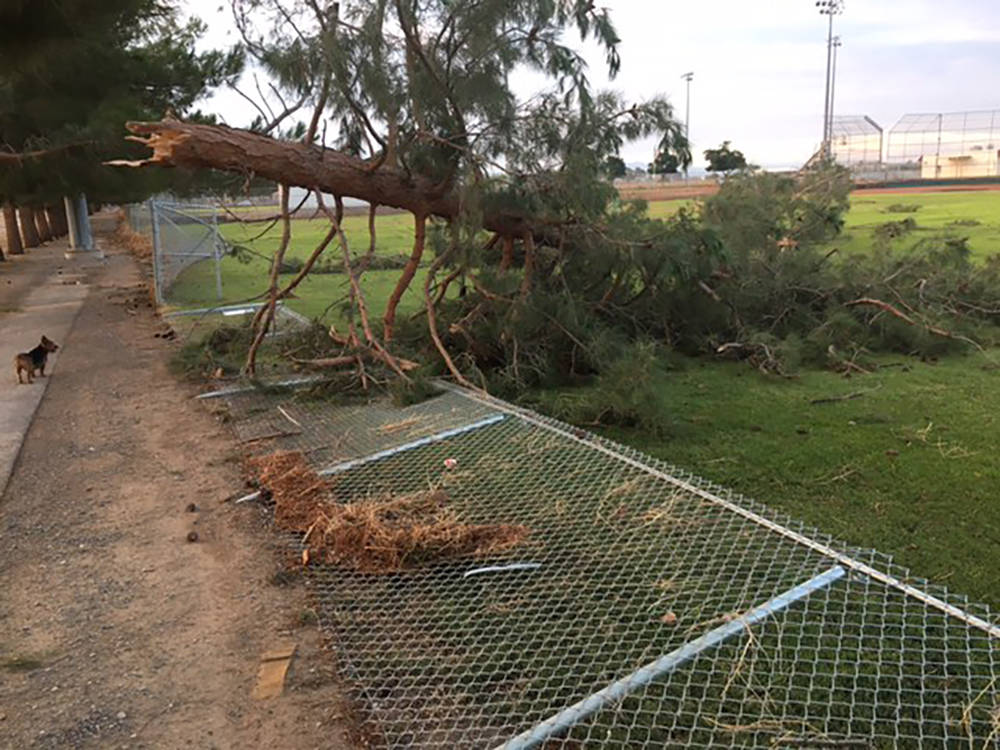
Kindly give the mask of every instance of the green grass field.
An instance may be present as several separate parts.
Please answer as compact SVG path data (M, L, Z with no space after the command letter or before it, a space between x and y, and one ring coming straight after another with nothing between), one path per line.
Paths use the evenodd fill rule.
M880 549L920 575L1000 607L1000 582L994 569L1000 546L1000 503L996 496L1000 473L996 449L1000 442L1000 372L981 354L929 364L901 357L883 359L894 366L848 380L832 372L812 371L790 380L764 376L744 364L691 360L659 378L659 403L648 404L664 424L666 437L653 436L634 429L601 429L604 434L743 493L852 544ZM590 396L584 389L539 394L546 411L564 412L568 401ZM864 394L848 400L812 405L812 401L853 394Z
M280 228L276 226L259 238L253 239L268 225L231 223L221 225L221 233L230 242L249 246L257 253L246 263L230 256L223 260L224 303L247 300L260 294L266 289L269 264L266 259L277 249L280 239ZM310 318L323 316L330 310L336 310L346 298L348 287L344 274L312 274L296 290L296 298L289 301L290 307ZM169 296L170 305L181 308L214 305L214 270L211 263L201 262L186 269L171 288ZM412 246L413 228L412 217L407 214L379 216L377 222L377 253L384 256L409 254ZM329 226L325 219L298 219L293 222L293 239L286 257L304 260L324 236ZM376 315L380 315L385 302L394 288L399 271L370 271L364 277L364 289ZM345 236L353 254L360 255L367 251L369 242L366 216L347 216L344 221ZM421 269L400 304L399 311L404 314L421 306L424 274ZM334 244L325 251L325 255L335 261L341 257L339 245Z
M875 239L874 231L880 224L912 218L918 225L914 231L893 241L895 246L903 248L925 238L943 235L968 238L970 248L978 258L1000 250L1000 192L989 191L894 194L876 194L859 191L851 195L851 206L842 235L830 244L846 253L865 252L870 249ZM683 199L649 203L649 215L655 218L668 218L684 207L697 207L697 201ZM913 212L892 212L888 208L899 205L919 207Z
M889 221L899 221L909 217L916 221L918 227L913 232L894 241L897 247L906 247L923 238L944 234L954 237L966 237L975 257L981 257L1000 251L1000 192L990 191L956 192L897 194L868 194L861 192L853 194L844 232L833 244L848 252L867 252L874 240L874 231L877 226ZM889 212L889 207L894 205L919 206L918 210L911 213Z
M1000 548L1000 463L995 452L1000 440L1000 371L1000 352L948 358L934 365L900 357L883 360L893 366L849 380L830 372L811 371L791 380L764 377L744 365L692 359L660 377L658 404L651 404L667 427L660 437L636 430L605 430L606 434L753 497L852 544L875 547L920 574L1000 609L1000 579L994 567ZM942 232L967 237L977 257L1000 251L1000 192L889 195L855 193L844 234L833 244L848 252L863 252L872 246L874 228L885 222L914 217L918 229L898 242L907 243ZM346 293L343 275L321 275L305 281L291 307L315 317ZM224 278L227 300L244 299L265 289L267 263L260 257L245 265L233 259L225 260ZM408 254L413 230L409 215L379 217L379 254ZM177 304L204 305L206 291L214 289L208 263L188 269L173 290ZM364 277L370 304L378 316L399 272L379 270ZM324 230L324 222L297 221L292 256L305 257ZM354 253L367 248L366 217L349 217L344 225ZM559 400L588 397L586 388L537 395L543 404L559 412ZM419 307L422 276L418 276L400 308L405 312ZM670 201L650 205L653 216L666 217L690 201ZM262 254L272 252L277 243L276 230L253 245ZM244 241L246 227L228 224L223 230L231 240ZM814 405L810 401L861 391L859 398ZM919 204L915 213L888 212L892 204ZM956 221L979 222L969 226L954 225Z

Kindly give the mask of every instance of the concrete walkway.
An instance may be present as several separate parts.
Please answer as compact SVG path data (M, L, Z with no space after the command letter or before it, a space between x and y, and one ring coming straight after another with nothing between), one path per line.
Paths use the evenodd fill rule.
M58 377L59 352L50 356L46 370L47 378L36 378L32 385L18 385L13 365L16 354L35 348L43 334L61 345L65 342L90 288L84 281L86 270L102 262L95 253L66 259L64 254L68 248L65 239L48 242L45 247L30 249L22 256L8 256L8 260L0 265L0 370L6 373L0 376L0 495L6 488L25 437L47 387L49 376Z

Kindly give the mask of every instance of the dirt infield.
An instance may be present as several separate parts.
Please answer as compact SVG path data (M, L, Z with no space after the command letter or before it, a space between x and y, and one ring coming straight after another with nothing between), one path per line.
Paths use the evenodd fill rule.
M0 504L0 748L88 749L93 748L342 748L355 746L345 717L349 712L304 586L285 576L283 562L271 553L266 516L258 509L220 502L241 487L240 453L223 423L191 399L192 391L169 375L166 361L179 344L157 336L166 325L154 315L134 260L103 237L107 258L83 269L91 288L50 372L51 381L26 438L10 483ZM253 693L262 655L290 642L298 645L280 697L258 701ZM0 304L22 305L15 277L22 274L29 289L35 269L20 261L4 264ZM50 272L63 260L51 252ZM9 373L4 388L18 389ZM32 249L25 259L46 256ZM25 304L25 318L36 313Z
M1000 183L983 183L981 184L947 185L922 185L887 187L871 187L859 186L855 187L855 191L871 195L878 194L910 194L950 192L967 192L1000 191Z
M702 180L685 183L623 183L616 185L622 200L634 200L641 199L649 202L706 197L718 193L719 185L716 181Z

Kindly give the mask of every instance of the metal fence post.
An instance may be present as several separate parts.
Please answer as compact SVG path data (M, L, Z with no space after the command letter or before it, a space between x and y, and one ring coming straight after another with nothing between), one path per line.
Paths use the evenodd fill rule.
M67 225L69 237L70 250L80 250L80 244L79 229L77 221L75 200L68 196L63 198L65 210L67 217Z
M161 282L161 243L158 214L155 200L151 198L149 203L151 218L151 228L153 252L154 290L157 303L161 305L165 304Z
M76 198L76 216L77 220L80 249L89 251L95 249L89 214L89 209L85 193L80 193Z
M213 211L212 221L213 237L213 253L215 266L215 270L217 297L218 301L223 301L223 292L221 268L222 257L221 256L221 241L218 226L218 216L217 211Z

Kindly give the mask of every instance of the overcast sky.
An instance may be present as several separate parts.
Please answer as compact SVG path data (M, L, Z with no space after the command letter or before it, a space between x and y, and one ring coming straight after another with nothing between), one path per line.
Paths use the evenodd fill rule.
M813 0L603 0L611 10L621 39L622 71L614 82L608 82L599 55L592 55L592 80L596 87L613 87L638 100L660 93L669 96L682 120L685 106L683 72L694 71L691 93L691 136L697 154L728 139L753 162L769 167L799 166L815 151L821 138L826 54L826 17L820 16ZM845 13L835 19L835 33L842 37L836 87L836 114L868 114L887 131L906 112L942 112L1000 108L1000 0L846 0ZM209 44L224 45L236 42L229 7L191 0L186 3L210 25ZM253 110L234 93L217 94L205 108L220 112L231 125L244 126L252 119ZM648 162L652 155L652 141L627 145L622 156L629 162Z

